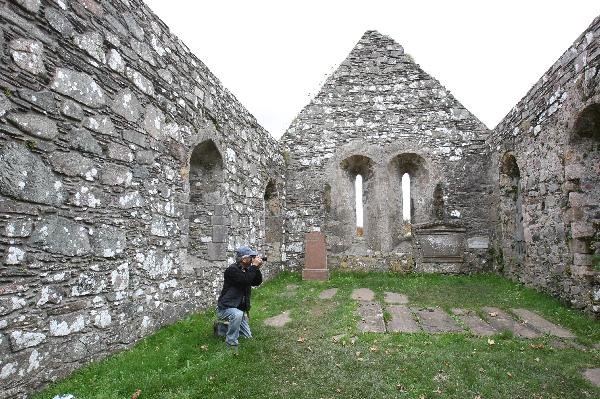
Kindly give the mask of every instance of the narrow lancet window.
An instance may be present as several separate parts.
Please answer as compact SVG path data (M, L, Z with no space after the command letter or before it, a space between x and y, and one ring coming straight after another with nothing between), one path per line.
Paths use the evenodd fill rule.
M363 180L362 175L358 174L355 179L355 199L356 203L355 207L356 211L356 230L359 237L363 235L363 185Z
M410 184L410 177L408 173L404 173L402 177L402 205L403 221L406 223L410 223L411 219L411 207Z

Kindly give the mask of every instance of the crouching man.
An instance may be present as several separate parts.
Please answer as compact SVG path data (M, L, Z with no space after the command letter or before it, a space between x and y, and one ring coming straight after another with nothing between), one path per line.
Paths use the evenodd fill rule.
M236 351L238 346L238 338L240 334L245 337L250 338L251 332L249 324L248 313L251 307L250 300L252 286L259 286L262 282L262 275L260 269L263 263L262 258L258 256L257 252L246 246L241 246L236 251L236 262L230 265L224 272L224 284L217 303L218 307L217 313L219 319L228 321L228 325L218 324L218 334L225 337L226 344Z

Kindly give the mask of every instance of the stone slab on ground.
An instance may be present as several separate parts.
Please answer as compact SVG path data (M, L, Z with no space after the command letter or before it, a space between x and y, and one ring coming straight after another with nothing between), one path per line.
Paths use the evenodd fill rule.
M373 301L374 299L374 292L371 290L367 288L357 288L359 289L354 289L351 295L352 299L360 301Z
M384 295L385 295L384 300L386 303L393 304L407 304L408 302L408 298L406 295L392 292L385 292Z
M264 320L264 324L268 326L275 327L282 327L292 320L290 317L290 313L289 311L285 311L279 315L268 318Z
M543 333L546 334L562 338L575 338L575 335L570 331L547 320L535 313L526 309L511 309L512 312L517 315L530 326Z
M438 308L410 308L420 319L420 323L424 331L432 333L447 332L454 332L463 330L451 317L442 310Z
M383 312L382 308L380 304L376 302L363 301L359 303L358 314L360 318L358 327L360 332L386 332L383 316Z
M466 309L456 308L451 310L469 329L474 335L479 336L488 336L496 334L497 332L491 325L487 323L478 316L474 311Z
M387 324L387 332L397 332L412 333L421 331L421 329L414 317L414 316L407 306L401 305L390 305L387 309L391 315L391 320Z
M285 290L281 295L288 297L292 297L295 296L299 287L298 285L294 284L290 284L286 286Z
M331 288L323 291L319 294L319 298L322 299L329 299L333 298L336 294L337 292L337 288Z
M536 338L542 335L525 324L521 324L513 319L505 312L499 308L491 307L486 307L482 309L487 313L486 318L489 323L498 331L511 331L516 335L523 338Z
M594 385L600 387L600 368L591 368L584 371L583 374L586 379Z

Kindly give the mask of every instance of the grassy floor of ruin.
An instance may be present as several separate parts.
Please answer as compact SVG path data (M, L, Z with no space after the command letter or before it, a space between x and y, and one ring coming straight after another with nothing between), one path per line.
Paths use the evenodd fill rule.
M212 335L213 310L199 313L158 331L129 350L83 368L33 398L52 398L60 394L73 394L77 399L110 398L130 398L139 390L139 398L183 399L192 398L539 398L600 398L600 390L582 377L582 370L600 366L600 322L561 304L555 299L495 275L459 276L424 275L399 275L387 273L346 273L338 272L325 283L302 281L297 273L284 273L254 291L251 321L254 339L240 341L239 355L235 356L225 346L224 342ZM483 307L493 306L508 311L513 308L527 308L573 332L577 336L572 345L557 347L554 338L547 336L526 340L504 332L488 337L477 337L468 332L448 333L359 333L358 328L357 302L351 298L352 291L360 286L375 291L375 299L383 303L385 291L407 295L412 306L439 307L449 313L452 308L465 308L480 312ZM264 325L264 320L288 310L292 320L281 328ZM319 293L332 286L338 289L333 299L319 299Z

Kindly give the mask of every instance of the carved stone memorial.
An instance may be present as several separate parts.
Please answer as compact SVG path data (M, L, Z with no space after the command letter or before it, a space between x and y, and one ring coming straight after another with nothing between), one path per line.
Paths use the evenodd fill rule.
M322 232L311 232L306 234L305 239L305 264L302 274L303 280L309 280L326 281L330 275L327 266L327 252L325 236Z

